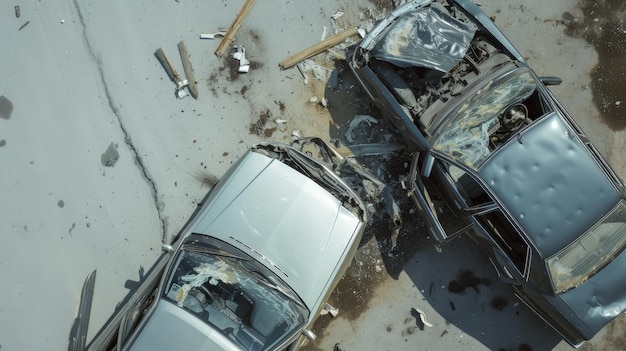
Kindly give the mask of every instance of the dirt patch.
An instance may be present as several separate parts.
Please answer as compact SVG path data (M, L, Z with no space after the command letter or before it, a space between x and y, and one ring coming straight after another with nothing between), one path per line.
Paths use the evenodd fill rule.
M479 293L479 286L482 285L488 286L491 285L491 280L488 278L481 278L476 276L473 271L469 270L460 270L455 280L450 281L448 285L448 291L455 294L461 294L465 293L466 289L470 288Z

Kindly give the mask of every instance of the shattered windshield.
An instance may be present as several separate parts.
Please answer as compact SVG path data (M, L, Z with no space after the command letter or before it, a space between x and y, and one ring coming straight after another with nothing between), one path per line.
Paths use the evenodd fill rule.
M229 338L244 350L264 350L285 340L301 327L308 318L308 311L297 298L296 294L270 271L243 253L239 254L234 251L226 251L193 243L184 245L177 259L171 279L168 283L164 293L166 299L193 314Z
M444 131L438 136L433 144L433 148L447 155L461 163L475 170L485 161L492 151L489 147L490 136L500 127L499 117L506 108L527 98L534 92L536 85L533 75L526 69L519 69L505 76L488 82L472 95L465 100L456 111L456 116L444 127Z

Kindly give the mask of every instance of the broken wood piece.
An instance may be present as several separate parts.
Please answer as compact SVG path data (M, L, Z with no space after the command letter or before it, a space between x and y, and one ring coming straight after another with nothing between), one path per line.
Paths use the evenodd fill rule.
M342 42L346 39L358 33L358 27L353 27L328 38L322 41L317 44L306 49L280 62L279 65L282 69L288 68L306 59L316 55L329 48L338 44Z
M223 56L231 42L233 41L236 34L243 22L254 5L257 0L247 0L228 30L219 45L215 52L215 54L219 57Z
M198 99L198 92L194 75L194 71L191 63L187 48L185 43L181 40L178 45L179 52L183 66L185 77L188 82L188 88L191 95L194 99Z
M187 95L184 89L188 84L188 80L182 80L181 78L161 48L158 48L154 54L157 58L165 70L171 81L176 84L176 95L180 100Z

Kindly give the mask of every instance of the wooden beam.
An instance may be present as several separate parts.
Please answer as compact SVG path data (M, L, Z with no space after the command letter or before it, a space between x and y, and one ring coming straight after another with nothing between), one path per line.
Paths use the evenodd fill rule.
M178 47L186 79L188 80L188 88L190 93L194 99L198 99L198 92L194 75L194 71L190 60L187 48L183 40L178 43Z
M215 52L215 54L219 57L223 56L231 42L233 41L236 34L243 22L254 5L257 0L247 0L228 30Z
M316 55L329 48L338 44L342 42L346 39L354 35L358 34L357 27L353 27L343 31L322 41L317 44L297 53L280 62L279 66L283 69L289 68L306 59Z

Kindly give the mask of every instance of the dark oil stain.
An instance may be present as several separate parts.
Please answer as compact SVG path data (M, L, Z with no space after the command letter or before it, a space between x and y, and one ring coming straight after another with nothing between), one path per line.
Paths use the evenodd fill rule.
M72 223L72 224L68 232L68 234L71 234L74 229L75 229L76 225L76 223Z
M108 167L112 167L115 165L118 160L120 156L118 151L117 150L117 145L112 142L111 142L107 149L101 156L101 162L103 166Z
M65 205L63 200L59 200L57 204L57 205L59 208L63 208Z
M207 187L208 188L212 188L219 180L220 179L216 176L207 172L206 170L201 168L197 171L193 173L193 176L196 181L200 184L201 188Z
M482 278L475 276L474 272L470 270L461 270L457 275L456 279L449 282L448 287L448 291L452 293L459 294L463 294L466 289L470 288L474 289L478 293L479 291L479 286L484 285L488 286L491 285L491 280L487 278Z
M450 307L454 312L456 309L456 308L455 304L451 301L450 302Z
M245 93L249 90L249 86L245 85L240 89L240 93L242 96L246 94Z
M3 95L1 95L0 98L0 118L8 120L9 119L10 119L14 108L12 102L7 98Z
M593 91L594 102L601 111L607 125L614 130L622 130L626 128L626 114L624 110L626 106L626 64L624 64L626 56L626 25L623 20L626 12L626 3L622 0L583 0L580 5L584 18L576 19L568 12L564 13L563 18L567 27L566 34L575 37L583 38L595 47L598 53L598 63L591 73L591 87Z
M387 325L386 328L386 330L389 334L393 329L391 325Z
M4 147L6 145L6 141L7 140L3 139L1 140L0 141L0 147Z
M402 330L401 334L403 337L405 336L414 334L417 328L416 326L413 326L409 327L405 328L407 329Z
M282 115L283 114L284 114L286 107L284 103L285 102L279 101L277 101L278 107L279 105L279 109Z
M502 310L508 306L509 302L507 298L500 296L495 296L497 297L493 297L490 301L490 306L495 309L498 310Z

